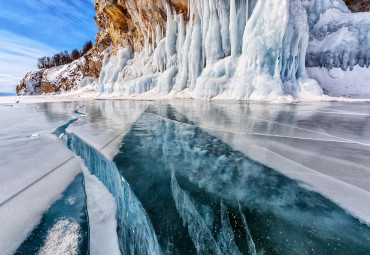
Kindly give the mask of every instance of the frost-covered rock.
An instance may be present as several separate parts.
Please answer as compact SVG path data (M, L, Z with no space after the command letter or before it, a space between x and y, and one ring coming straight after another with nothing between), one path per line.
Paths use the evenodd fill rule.
M369 97L370 59L370 13L351 13L345 4L342 0L306 0L302 2L308 14L308 20L310 28L310 39L306 57L306 65L310 77L316 79L327 94L334 96L361 97L359 98ZM358 1L346 1L352 10L358 8ZM367 1L362 1L365 7ZM370 2L366 5L370 7Z
M34 70L27 73L26 75L20 82L16 89L16 93L19 95L37 95L42 94L41 83L43 74L45 70L46 69L37 69L39 70Z
M39 95L45 93L62 93L82 86L85 84L80 84L84 78L91 77L89 84L92 82L91 79L95 79L99 77L102 64L101 57L96 47L95 47L81 58L72 62L72 63L51 68L35 70L28 73L22 80L17 87L17 95Z
M70 90L78 84L83 78L82 66L83 66L86 59L82 58L69 64L52 68L46 70L43 75L42 85L44 93L65 92Z
M143 42L142 52L138 54L136 48L129 45L125 49L118 50L117 57L112 57L108 64L104 65L97 92L108 94L113 93L127 95L144 93L150 90L155 94L162 95L184 91L187 96L198 98L223 98L265 100L273 100L280 97L292 98L317 96L322 94L322 90L316 81L307 76L306 67L323 67L329 70L336 67L350 72L355 66L370 67L370 13L351 13L343 0L287 0L283 1L233 0L226 1L217 0L189 1L185 16L172 7L172 1L164 1L162 11L166 13L167 22L149 21ZM132 52L125 55L124 60L120 61L122 52Z

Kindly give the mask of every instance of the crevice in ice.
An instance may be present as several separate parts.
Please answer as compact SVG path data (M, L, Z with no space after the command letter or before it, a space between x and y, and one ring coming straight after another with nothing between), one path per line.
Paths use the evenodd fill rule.
M273 247L278 246L287 253L290 248L294 249L294 253L305 253L313 249L326 247L331 235L337 236L342 244L346 243L347 247L353 245L366 249L367 244L358 240L365 240L358 231L366 233L370 230L356 219L349 215L342 209L317 193L308 190L299 183L288 178L271 169L252 160L241 153L234 151L225 143L198 127L194 126L169 106L162 105L148 110L151 114L145 114L136 123L137 128L132 131L124 142L126 147L123 153L128 153L127 158L134 156L139 158L146 157L145 162L159 162L171 175L171 188L176 207L196 247L202 247L197 243L202 243L201 237L206 236L209 226L202 215L196 196L201 194L203 203L211 197L216 197L226 202L229 210L233 210L233 217L242 229L242 238L235 241L241 251L247 250L252 254L264 253L264 247L267 253L273 253ZM221 232L222 226L210 234L215 241L215 236ZM128 152L137 144L142 145L133 153ZM233 226L235 238L239 238L238 229ZM238 201L242 202L244 213L238 208ZM312 238L316 241L308 244L304 241ZM191 224L198 225L197 232L194 228ZM212 242L214 248L214 242L221 249L217 241ZM241 246L241 241L248 245ZM170 172L176 170L176 175ZM309 223L315 221L315 226ZM265 245L260 245L262 239ZM214 213L218 213L214 206ZM213 253L218 252L215 247ZM160 175L167 174L161 171Z
M129 185L120 174L116 166L113 162L108 160L98 151L86 143L75 134L66 132L69 125L64 125L55 131L56 135L64 134L65 143L76 155L82 158L86 166L92 175L96 176L99 181L104 184L107 189L114 197L117 207L116 215L117 227L117 233L120 252L123 254L162 254L156 235L152 226L150 220L140 202L131 190Z

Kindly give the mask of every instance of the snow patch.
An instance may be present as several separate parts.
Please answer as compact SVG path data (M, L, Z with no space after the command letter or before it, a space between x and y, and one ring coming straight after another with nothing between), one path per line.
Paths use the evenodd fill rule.
M329 70L324 67L317 67L307 68L307 72L310 77L318 81L324 90L329 96L338 97L365 98L370 98L370 68L362 68L357 65L353 67L352 71L348 70L344 71L340 68L333 68Z
M119 255L121 254L119 249L118 240L116 229L117 229L116 214L117 207L116 204L115 199L111 193L107 189L104 184L100 182L96 176L92 175L84 164L82 159L78 157L85 180L85 189L87 197L87 207L89 216L90 238L90 252L92 255L97 254L104 254Z
M68 254L77 254L80 235L80 229L79 224L68 219L61 219L54 225L52 229L48 232L45 244L40 250L39 255L46 255L53 254L57 255Z

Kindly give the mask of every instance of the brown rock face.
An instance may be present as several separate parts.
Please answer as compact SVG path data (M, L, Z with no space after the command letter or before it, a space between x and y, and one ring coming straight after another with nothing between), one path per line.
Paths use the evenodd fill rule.
M370 11L370 0L344 0L344 1L347 5L349 9L353 12L366 12Z
M28 72L25 77L21 80L20 84L16 87L16 92L18 95L21 94L37 95L42 93L41 84L42 77L45 70L46 69L39 69L41 70L36 70Z
M162 28L166 28L167 12L167 8L162 4L166 1L140 0L96 0L95 5L96 13L97 11L96 21L99 31L97 38L101 38L103 34L109 37L114 46L114 53L118 47L124 47L131 46L136 51L141 51L144 45L144 35L149 35L149 41L152 41L151 35L153 30L155 31L157 24ZM185 18L187 17L188 9L187 0L172 0L168 2L172 13L183 13Z

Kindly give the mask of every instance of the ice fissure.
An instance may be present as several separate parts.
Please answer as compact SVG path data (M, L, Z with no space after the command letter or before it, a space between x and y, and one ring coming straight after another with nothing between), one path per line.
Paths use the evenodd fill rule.
M119 249L122 254L162 254L159 244L150 220L140 202L131 190L129 185L120 174L114 162L107 159L97 150L91 146L74 134L66 131L69 125L78 120L77 118L70 121L66 124L56 129L55 133L58 137L62 137L67 145L77 156L81 157L86 167L85 171L90 171L85 177L94 178L102 183L113 196L115 201L116 207L117 234ZM93 246L96 247L98 244L94 242ZM114 248L110 247L112 253ZM110 199L110 193L107 199Z
M302 94L322 95L322 90L314 80L308 79L305 70L305 58L309 37L309 26L306 12L300 0L285 0L281 1L267 0L263 1L251 0L205 0L199 1L189 0L190 15L186 17L181 14L173 14L170 5L166 4L167 16L166 37L162 39L162 28L155 24L149 25L145 41L144 51L140 53L134 52L129 48L118 50L117 56L112 56L108 62L103 66L98 88L98 93L127 95L140 94L150 91L158 95L165 95L186 90L188 96L198 98L212 98L217 97L239 99L264 100L271 100L288 95L298 97Z
M342 229L351 229L354 220L337 206L316 193L305 189L298 183L248 158L239 152L233 150L225 143L198 127L187 118L166 104L159 104L155 107L149 107L137 121L123 140L120 153L116 156L115 161L145 209L148 211L162 248L166 246L168 239L170 244L167 254L176 254L176 249L190 249L185 254L239 254L273 254L303 254L312 250L318 250L327 245L329 239L336 240L336 236L348 243L344 246L348 248L355 239L367 234L362 233L352 240ZM326 223L335 221L335 229L328 230ZM324 215L318 219L316 214L324 211ZM304 242L312 237L316 242ZM195 251L190 251L193 244Z
M84 160L85 183L90 229L90 253L93 253L91 241L95 241L95 247L107 240L107 231L101 239L91 239L92 223L91 212L99 210L105 215L115 211L116 232L117 245L115 254L277 254L303 254L313 250L325 250L328 245L337 245L336 254L346 254L355 247L360 252L368 249L367 237L369 230L361 227L361 223L347 214L339 207L315 192L309 191L296 182L234 150L221 140L199 127L195 123L166 103L154 103L147 106L122 139L120 150L113 160L107 160L101 152L73 131L74 119L56 130L55 134L64 140L69 148ZM115 201L101 210L98 205L94 208L89 207L89 197L93 188L86 184L101 186L99 192L93 194L103 196L108 191L107 200ZM111 243L105 242L106 248ZM74 111L82 116L87 115Z

